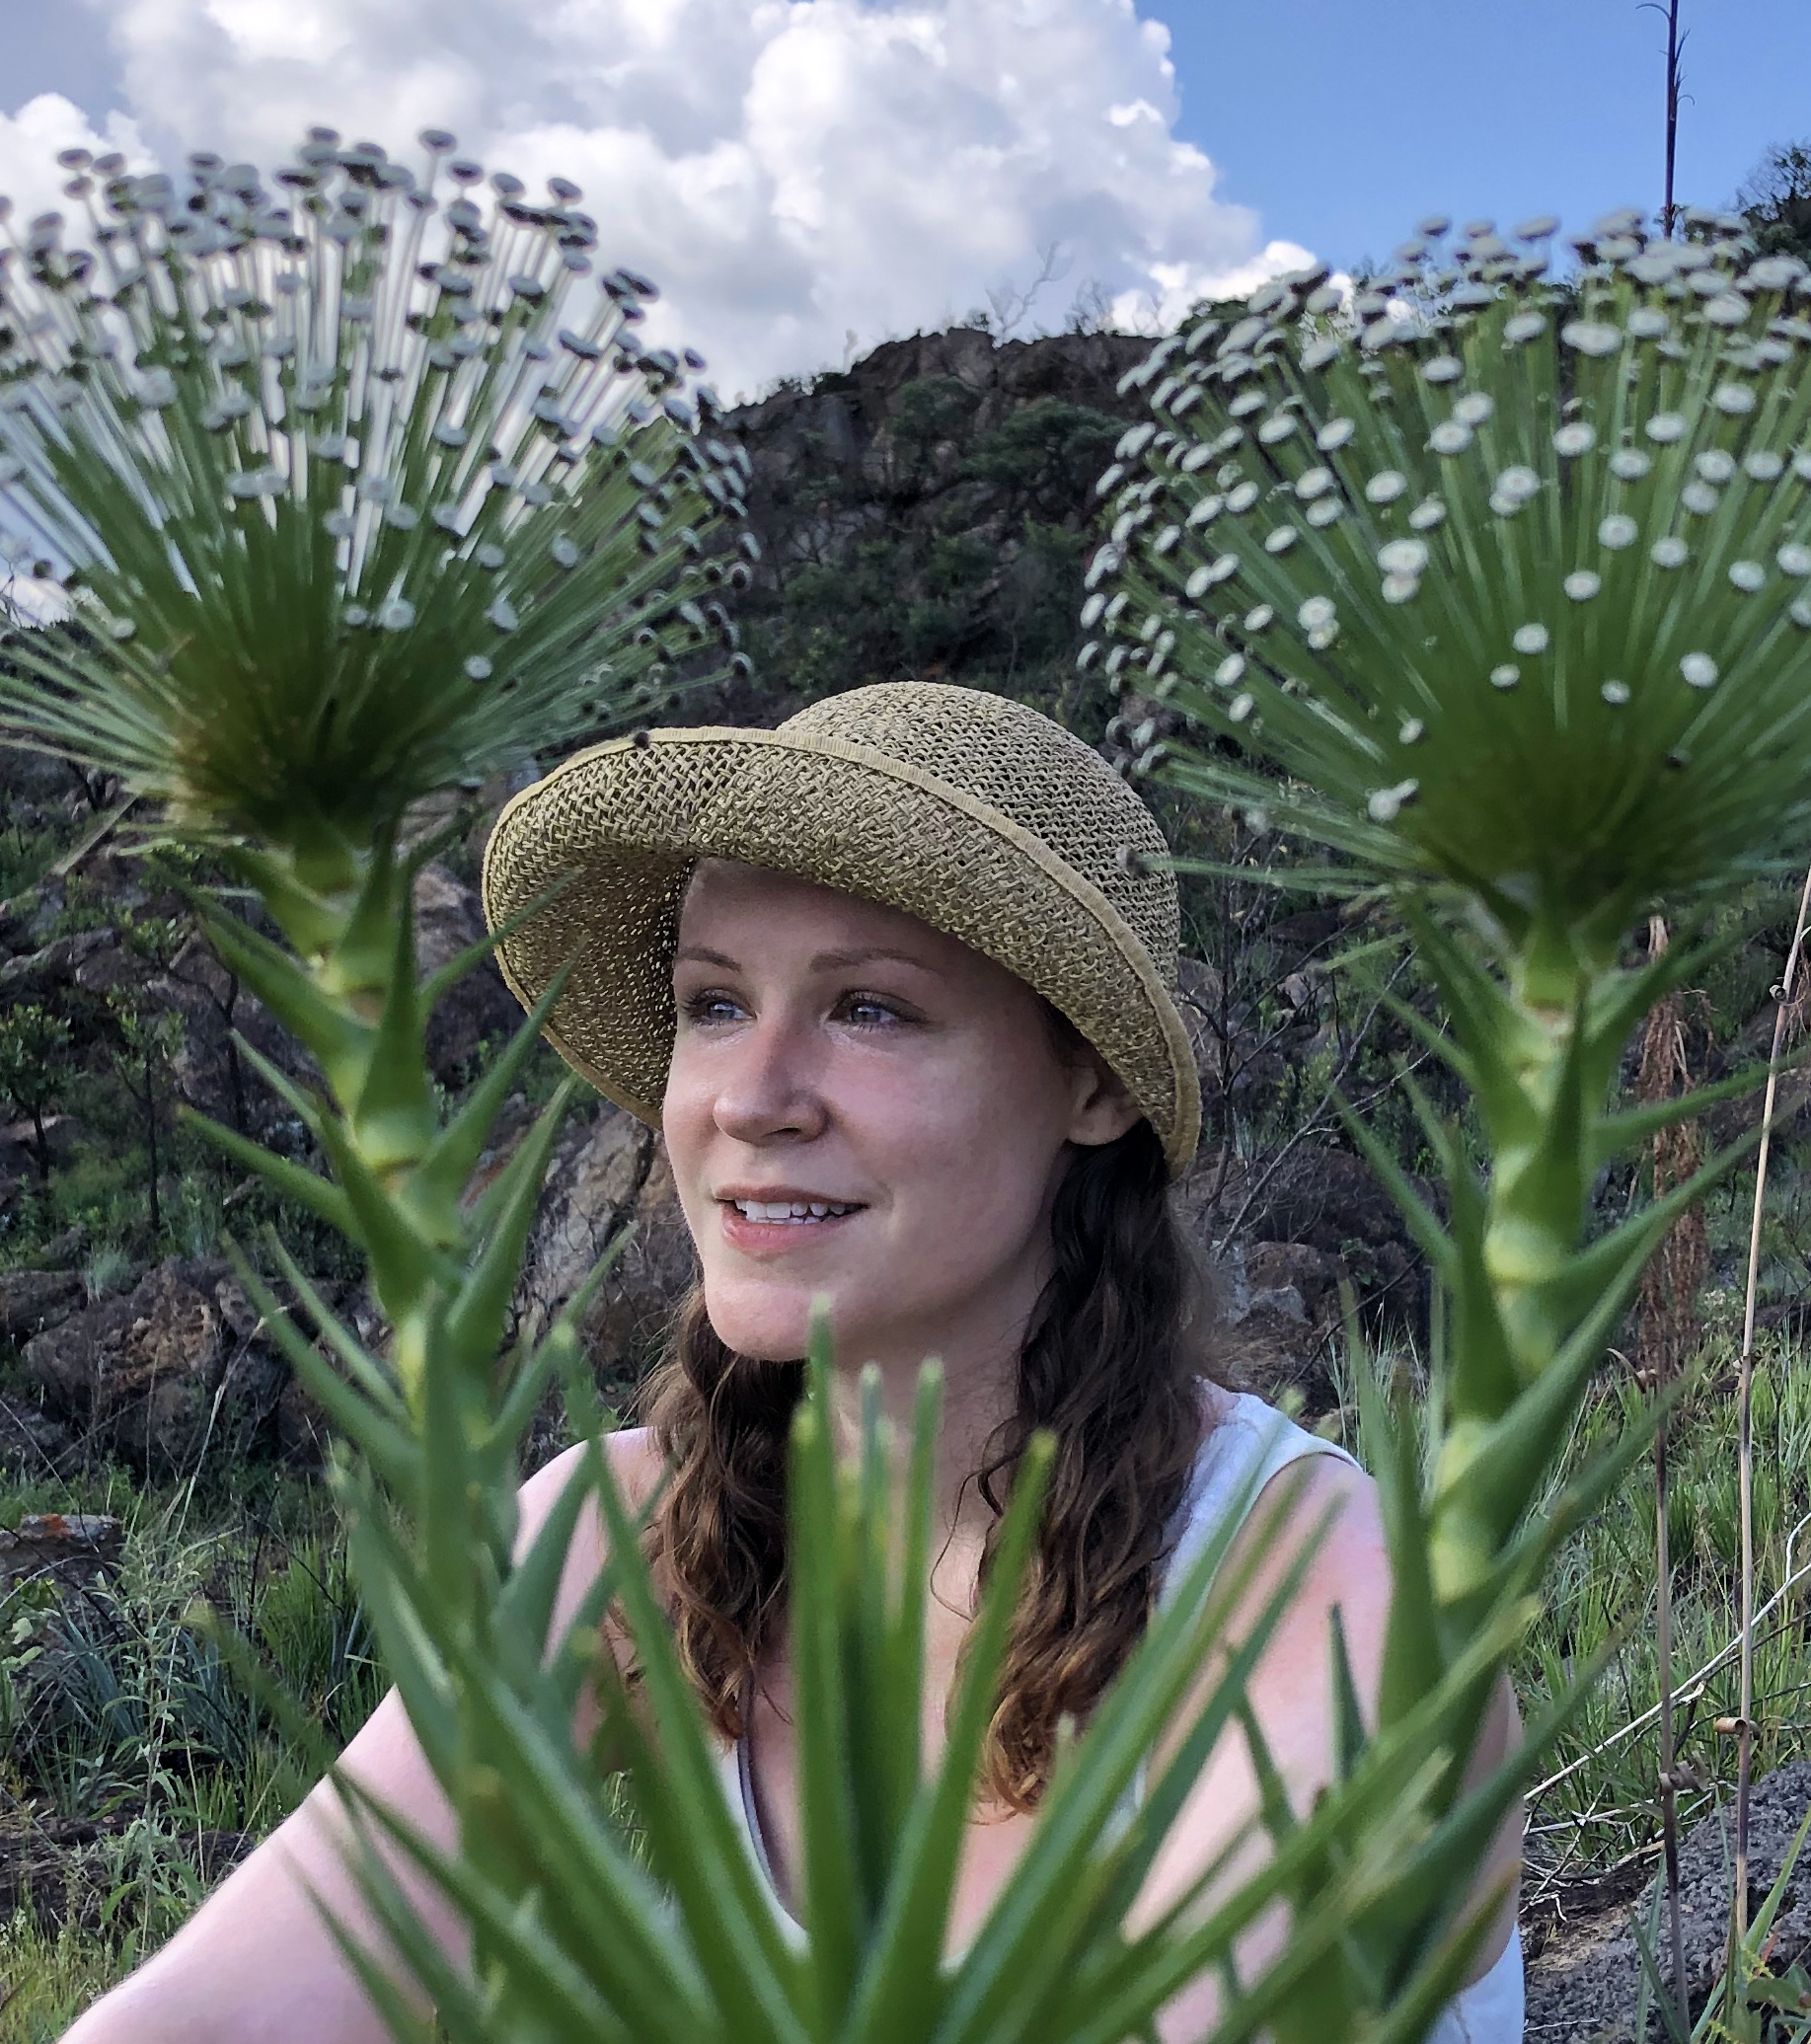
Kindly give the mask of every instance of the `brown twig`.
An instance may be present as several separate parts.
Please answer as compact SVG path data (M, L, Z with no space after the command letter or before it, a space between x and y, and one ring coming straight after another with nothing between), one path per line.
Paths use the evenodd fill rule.
M1741 1657L1736 1816L1734 1935L1741 1938L1747 1931L1750 1795L1753 1747L1753 1642L1754 1611L1752 1419L1753 1361L1764 1206L1778 1076L1811 906L1811 871L1808 868L1782 978L1774 991L1776 1006L1765 1095L1749 1247L1738 1399L1738 1466L1741 1548Z
M1689 1990L1681 1914L1678 1800L1672 1652L1673 1619L1668 1498L1669 1427L1663 1416L1654 1441L1658 1687L1659 1691L1659 1776L1666 1897L1674 2000L1683 2028L1690 2025ZM1698 1332L1697 1299L1708 1262L1702 1211L1695 1205L1674 1227L1642 1277L1639 1349L1655 1394L1662 1396ZM1652 1104L1678 1097L1690 1084L1683 995L1675 989L1651 1011L1645 1030L1637 1092L1641 1103ZM1658 1131L1653 1142L1653 1197L1657 1201L1693 1175L1702 1161L1702 1134L1696 1120ZM1669 946L1665 920L1656 914L1649 919L1649 957L1657 958Z

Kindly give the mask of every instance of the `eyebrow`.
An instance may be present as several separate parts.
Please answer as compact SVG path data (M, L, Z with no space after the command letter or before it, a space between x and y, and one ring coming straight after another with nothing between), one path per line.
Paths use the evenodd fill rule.
M904 950L882 946L821 951L810 960L811 971L843 970L879 961L899 962L935 974L939 969L920 957ZM692 945L679 947L674 954L674 963L702 963L733 971L741 969L738 960L705 946Z

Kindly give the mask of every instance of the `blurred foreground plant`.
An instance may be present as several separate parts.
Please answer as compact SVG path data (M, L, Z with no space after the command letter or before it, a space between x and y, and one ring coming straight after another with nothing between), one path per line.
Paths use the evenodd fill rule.
M1449 222L1431 219L1352 303L1321 270L1264 285L1231 326L1211 319L1162 343L1131 381L1149 386L1154 420L1129 428L1100 487L1116 517L1093 568L1084 621L1102 632L1081 657L1187 719L1173 746L1139 728L1140 763L1201 799L1258 813L1339 855L1322 884L1390 892L1442 998L1447 1027L1396 1010L1471 1095L1488 1160L1475 1172L1461 1134L1404 1075L1446 1188L1443 1220L1359 1123L1350 1124L1428 1252L1442 1301L1425 1484L1409 1428L1378 1414L1396 1586L1382 1687L1381 1736L1524 1602L1572 1518L1526 1516L1650 1253L1730 1154L1587 1242L1591 1190L1603 1167L1757 1078L1619 1112L1610 1104L1625 1043L1650 1007L1704 966L1698 943L1629 963L1630 926L1660 900L1688 910L1798 851L1811 820L1811 279L1794 259L1756 259L1737 219L1692 213L1688 240L1655 239L1632 211L1607 217L1577 242L1577 275L1548 280L1552 220L1530 221L1509 244L1483 222L1444 249ZM1402 1899L1372 1917L1343 1950L1352 2006L1388 2006L1400 1973L1454 1903ZM1455 1751L1473 1746L1492 1668L1440 1726Z

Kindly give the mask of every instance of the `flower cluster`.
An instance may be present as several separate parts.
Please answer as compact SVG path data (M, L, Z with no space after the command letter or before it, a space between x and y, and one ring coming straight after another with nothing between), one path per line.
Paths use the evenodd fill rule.
M33 219L0 256L0 539L15 564L68 585L73 629L11 634L0 719L15 734L102 762L196 820L266 831L306 813L361 828L420 794L553 746L650 703L678 658L734 639L719 596L746 579L754 544L708 546L707 528L741 511L747 457L720 439L701 357L646 346L637 335L654 286L623 268L595 275L596 226L564 179L534 201L515 178L457 157L452 136L429 130L421 179L377 148L318 128L268 187L253 167L192 155L184 176L128 177L119 158L62 157L93 246L70 247L60 214Z
M1625 210L1578 237L1572 274L1552 276L1553 219L1530 220L1506 240L1487 222L1425 221L1383 275L1349 293L1319 270L1265 283L1238 319L1207 319L1162 341L1126 385L1149 388L1153 418L1127 430L1099 487L1113 523L1090 569L1083 665L1103 665L1116 692L1170 698L1221 742L1175 765L1189 785L1302 827L1381 875L1454 881L1499 907L1516 902L1570 923L1649 894L1720 884L1811 826L1811 281L1794 258L1756 256L1738 217L1693 212L1684 240L1661 239Z

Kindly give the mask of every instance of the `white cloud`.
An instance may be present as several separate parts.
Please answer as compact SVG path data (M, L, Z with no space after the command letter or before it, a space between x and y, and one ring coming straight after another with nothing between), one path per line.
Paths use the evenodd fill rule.
M1171 132L1178 103L1163 26L1138 19L1132 0L92 0L108 26L127 102L167 158L198 145L271 165L317 120L409 154L422 125L451 127L465 150L533 181L560 172L584 186L606 256L655 275L669 298L667 329L704 348L726 394L842 358L851 329L861 346L959 316L1002 288L1026 287L1056 246L1062 274L1039 293L1030 321L1057 324L1082 284L1140 324L1174 316L1194 294L1248 284L1303 258L1290 243L1261 243L1254 214L1215 197L1216 167Z
M20 220L52 210L71 212L71 203L62 193L71 174L57 165L56 156L67 149L84 148L97 155L115 151L124 155L133 169L144 169L151 161L134 120L114 111L98 130L83 112L59 94L42 94L26 103L16 114L0 113L0 191L12 199Z

